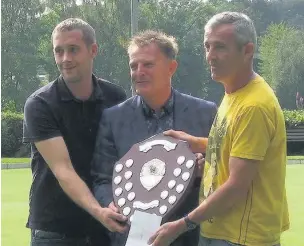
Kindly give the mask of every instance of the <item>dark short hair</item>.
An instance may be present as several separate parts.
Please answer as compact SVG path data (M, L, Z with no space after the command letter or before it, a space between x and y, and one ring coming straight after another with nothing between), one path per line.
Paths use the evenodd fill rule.
M141 32L132 37L129 43L128 50L129 55L131 50L134 46L139 47L143 47L147 45L149 45L153 43L157 45L161 51L167 58L172 59L176 59L176 58L178 51L178 46L174 37L159 31L150 30L146 30L146 31Z
M94 43L96 43L96 38L95 31L92 27L91 25L90 25L86 22L78 18L70 18L68 19L67 19L58 24L54 29L52 33L52 40L53 42L53 38L56 32L62 32L69 31L78 30L82 31L83 37L83 39L86 44L87 45L91 45Z

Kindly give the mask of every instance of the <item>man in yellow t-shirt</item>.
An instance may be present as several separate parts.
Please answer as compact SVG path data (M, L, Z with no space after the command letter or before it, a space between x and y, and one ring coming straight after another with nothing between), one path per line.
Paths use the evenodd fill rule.
M256 34L254 26L249 17L243 14L234 12L225 12L213 16L208 22L205 27L204 43L207 60L211 68L212 79L224 84L225 94L210 132L208 140L195 137L182 132L170 131L166 134L188 141L194 152L206 152L206 160L200 194L201 202L199 207L194 210L182 219L164 224L150 239L154 246L160 246L169 245L177 236L201 223L201 231L200 246L224 246L235 245L258 246L279 246L281 233L289 228L288 211L285 188L286 160L286 134L283 114L275 94L263 78L253 71L253 56L256 44Z

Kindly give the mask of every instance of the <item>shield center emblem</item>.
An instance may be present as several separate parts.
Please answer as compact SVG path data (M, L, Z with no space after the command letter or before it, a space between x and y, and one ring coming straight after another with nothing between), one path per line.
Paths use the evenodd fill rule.
M141 170L140 175L140 179L141 183L145 189L149 190L148 191L157 186L163 178L165 174L166 164L162 161L158 159L152 159L144 164Z

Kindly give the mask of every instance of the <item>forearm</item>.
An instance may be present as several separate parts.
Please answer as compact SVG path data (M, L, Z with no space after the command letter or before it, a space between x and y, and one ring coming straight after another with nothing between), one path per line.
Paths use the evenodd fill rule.
M246 197L254 179L258 172L259 162L258 160L251 160L234 157L229 157L229 172L230 172L228 180L221 186L203 202L201 203L199 207L192 212L189 216L193 221L197 222L201 222L216 216L226 213L237 203L245 201Z
M94 184L93 188L93 192L95 197L101 206L106 207L108 207L111 202L113 201L112 188L111 183L103 183L99 184Z
M193 139L194 140L190 141L190 146L193 152L198 153L205 153L206 151L206 150L208 143L208 138L200 137L194 137L193 135Z
M95 218L99 218L102 209L98 202L94 197L92 193L86 184L79 176L72 167L68 168L61 168L60 172L54 172L57 179L60 185L63 190L74 202L85 210Z
M209 219L216 216L227 213L237 202L241 200L246 196L246 192L238 187L233 185L227 182L223 185L205 200L194 210L189 214L189 218L196 223L200 223Z

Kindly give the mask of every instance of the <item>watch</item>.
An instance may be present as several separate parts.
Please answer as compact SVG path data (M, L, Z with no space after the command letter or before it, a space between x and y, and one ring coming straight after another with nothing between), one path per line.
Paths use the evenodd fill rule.
M187 214L184 218L185 224L186 222L187 230L188 231L189 231L194 229L199 225L189 219L188 215Z

